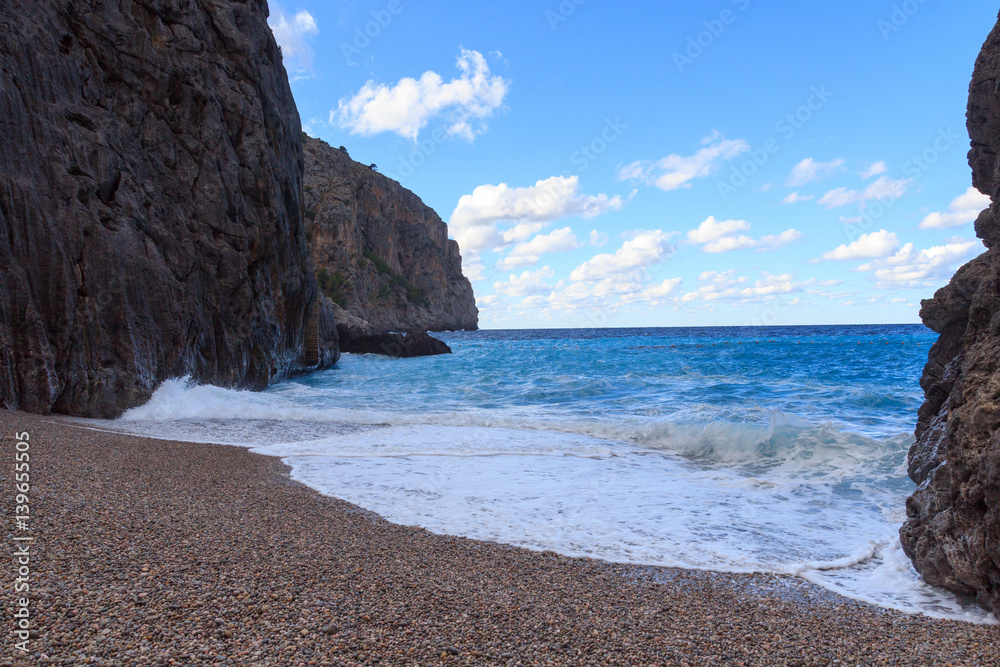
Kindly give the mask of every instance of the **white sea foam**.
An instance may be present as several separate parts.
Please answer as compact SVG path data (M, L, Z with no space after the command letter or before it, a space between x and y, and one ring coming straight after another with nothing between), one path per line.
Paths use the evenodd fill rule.
M421 526L432 531L620 562L735 572L766 572L792 574L858 600L913 613L978 622L994 621L974 604L923 584L900 550L897 533L909 489L900 468L905 459L906 437L880 441L773 411L767 425L716 423L699 424L571 419L542 421L545 428L526 428L526 419L487 409L425 415L335 409L324 405L323 391L294 385L264 395L195 385L179 380L165 383L150 402L110 424L113 428L174 439L245 445L288 462L295 478L321 492L353 502L396 523Z

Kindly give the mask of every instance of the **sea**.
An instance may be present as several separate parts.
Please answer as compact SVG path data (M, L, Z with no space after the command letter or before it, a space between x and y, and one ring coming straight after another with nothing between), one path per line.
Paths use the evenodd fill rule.
M408 359L346 354L333 369L279 383L258 393L195 385L183 377L163 383L148 403L101 427L185 441L238 445L281 458L291 467L293 477L322 493L344 499L396 523L424 527L430 531L615 562L713 571L778 573L795 576L847 597L905 612L978 623L996 622L973 601L924 584L901 549L897 533L905 518L905 500L915 487L905 470L922 391L917 383L936 335L921 325L728 328L493 330L436 334L452 346L453 355Z

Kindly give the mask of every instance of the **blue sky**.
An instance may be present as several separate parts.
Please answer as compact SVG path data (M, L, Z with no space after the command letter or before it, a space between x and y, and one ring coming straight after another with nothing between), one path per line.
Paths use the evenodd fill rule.
M972 190L964 109L975 57L998 16L996 1L847 0L836 3L746 0L668 2L389 0L385 1L271 0L269 21L282 48L304 129L400 181L439 213L462 248L464 272L473 280L483 328L725 325L918 322L919 301L947 282L956 267L983 251L971 223L989 200Z

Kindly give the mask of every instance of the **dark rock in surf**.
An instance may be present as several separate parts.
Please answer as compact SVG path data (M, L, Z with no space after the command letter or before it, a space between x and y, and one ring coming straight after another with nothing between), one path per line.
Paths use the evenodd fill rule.
M354 337L342 331L340 339L341 350L345 352L363 354L377 354L401 358L450 354L453 352L448 345L424 332L416 332L404 334L398 333L381 333Z
M924 301L921 316L926 325L941 335L930 352L921 382L926 398L919 411L915 442L909 453L909 474L919 487L907 501L907 521L899 532L903 547L926 582L963 594L974 595L985 608L1000 612L1000 243L1000 99L1000 22L990 34L978 58L970 88L967 122L972 145L969 155L974 187L992 197L992 205L976 220L976 232L990 250L959 269L949 285L937 292L933 299Z

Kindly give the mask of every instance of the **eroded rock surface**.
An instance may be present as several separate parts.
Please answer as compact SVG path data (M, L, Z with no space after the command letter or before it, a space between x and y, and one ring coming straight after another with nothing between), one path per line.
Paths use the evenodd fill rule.
M317 294L301 214L303 169L299 120L278 48L266 23L266 0L6 0L0 4L0 269L0 404L37 412L55 411L92 416L112 416L147 399L160 380L182 375L213 384L259 388L297 368L303 355L303 327Z
M988 38L977 60L970 90L967 121L972 144L969 156L975 188L992 198L992 206L980 215L974 228L989 250L958 271L950 284L924 303L920 314L926 325L941 335L932 349L921 382L927 399L920 409L915 443L909 454L909 474L919 486L907 503L907 521L899 532L904 549L926 582L976 597L985 608L1000 611L1000 396L1000 243L1000 160L1000 22Z

